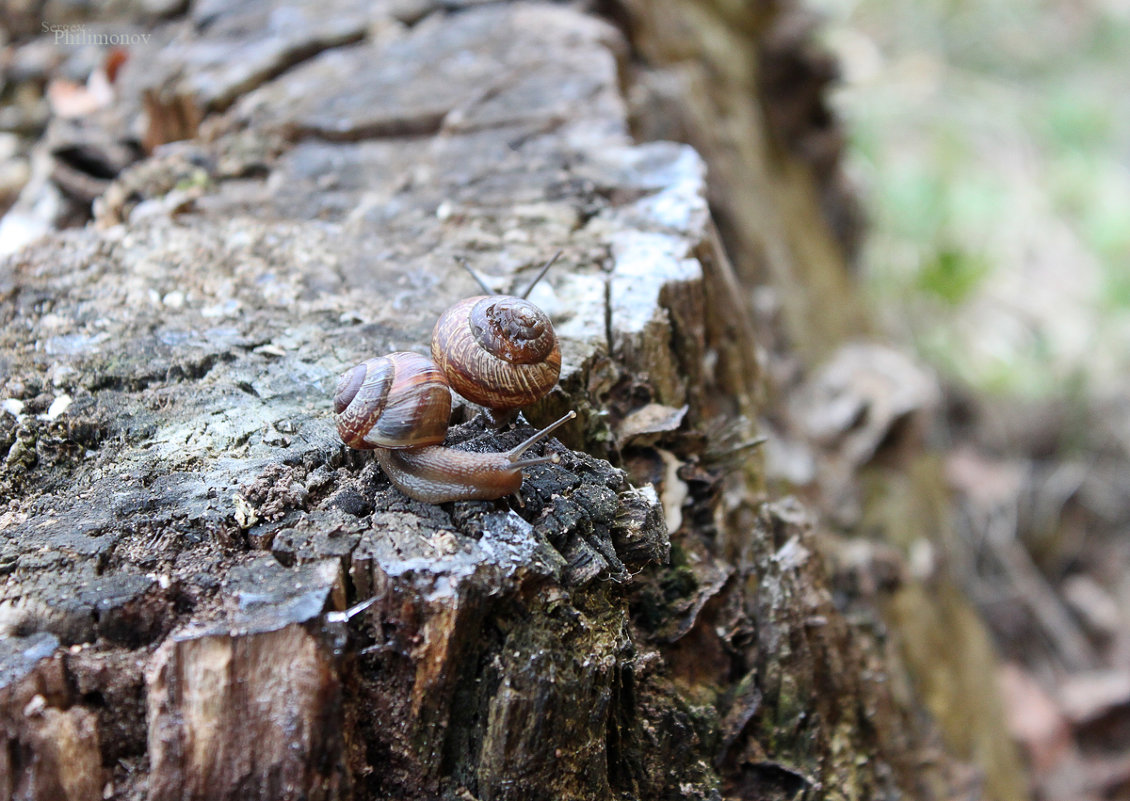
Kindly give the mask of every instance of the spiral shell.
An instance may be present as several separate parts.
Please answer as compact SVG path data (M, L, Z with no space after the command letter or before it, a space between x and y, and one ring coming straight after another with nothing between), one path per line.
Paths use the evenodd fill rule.
M432 357L453 390L473 402L491 409L504 411L524 407L543 397L556 385L561 365L560 348L548 316L535 305L525 300L508 296L475 296L456 303L443 314L432 332Z
M451 394L443 375L432 361L418 354L407 352L399 352L366 360L340 376L334 397L335 419L339 435L345 444L356 449L390 448L411 448L442 443L446 435L451 409Z

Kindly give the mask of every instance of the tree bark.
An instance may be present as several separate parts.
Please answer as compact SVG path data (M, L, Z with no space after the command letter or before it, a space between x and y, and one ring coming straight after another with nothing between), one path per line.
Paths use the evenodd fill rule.
M977 797L978 773L947 751L867 593L845 591L825 567L827 547L798 501L768 497L754 439L763 401L748 271L731 267L710 213L704 160L687 144L634 141L628 119L629 48L622 31L601 17L559 4L330 1L276 12L252 3L194 5L187 16L161 22L121 70L115 103L48 132L45 170L69 153L60 142L142 141L148 155L100 187L88 227L53 233L2 262L4 491L0 675L0 799L620 799ZM551 447L562 461L532 468L519 499L430 505L407 499L388 483L370 455L345 450L332 428L330 396L337 373L375 354L427 348L432 323L449 304L478 290L454 262L461 255L502 288L518 287L557 249L564 255L531 297L553 316L564 354L560 387L527 414L540 423L571 407L580 415ZM476 452L511 448L531 430L492 431L462 408L447 442ZM13 211L26 214L50 180L33 180Z

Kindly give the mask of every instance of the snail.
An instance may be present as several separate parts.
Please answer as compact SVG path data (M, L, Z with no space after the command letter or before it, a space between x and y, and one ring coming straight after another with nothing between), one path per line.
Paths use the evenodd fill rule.
M399 352L366 360L340 376L334 398L335 417L340 438L351 448L376 450L376 458L391 482L409 497L435 504L457 500L492 500L517 492L523 482L523 468L558 460L557 456L522 458L525 451L577 415L572 411L507 452L473 453L443 447L451 405L450 389L434 362L416 353Z
M512 419L517 410L542 398L556 385L561 367L561 352L549 316L526 298L559 256L559 251L541 270L521 296L496 295L469 266L461 262L488 294L463 299L444 312L433 329L431 348L432 357L452 388L462 396L486 409L489 418L497 425Z

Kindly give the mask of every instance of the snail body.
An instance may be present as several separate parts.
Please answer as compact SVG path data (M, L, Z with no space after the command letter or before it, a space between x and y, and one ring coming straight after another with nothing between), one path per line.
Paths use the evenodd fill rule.
M496 499L517 492L523 480L523 468L556 460L556 456L523 458L523 452L576 415L573 411L507 452L479 454L440 446L445 437L451 406L450 390L442 373L429 359L414 353L399 352L365 361L340 376L334 398L336 427L344 443L356 449L375 450L378 462L392 483L409 497L432 503L474 499L485 500Z
M524 451L576 415L572 411L509 451L497 453L472 453L439 446L429 446L408 450L377 449L377 459L390 481L407 495L421 501L437 503L459 500L492 500L518 492L524 479L523 468L557 461L557 456L521 458Z

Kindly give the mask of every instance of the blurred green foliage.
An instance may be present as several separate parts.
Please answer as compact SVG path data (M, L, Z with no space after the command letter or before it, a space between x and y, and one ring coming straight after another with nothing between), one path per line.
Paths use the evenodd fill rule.
M1107 385L1130 373L1130 7L1122 1L926 0L910 4L886 0L810 0L826 18L826 43L839 56L846 78L835 99L851 137L847 166L870 208L871 230L861 263L881 318L947 374L986 390L1040 394L1061 391L1066 384Z

